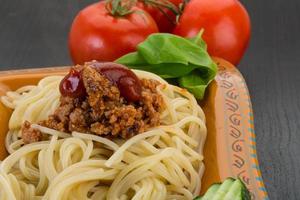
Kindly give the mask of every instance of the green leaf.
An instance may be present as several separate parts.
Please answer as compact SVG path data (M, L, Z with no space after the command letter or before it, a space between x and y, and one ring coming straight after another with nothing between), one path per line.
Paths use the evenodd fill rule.
M194 42L176 35L165 33L156 33L158 34L153 34L148 37L145 41L138 46L138 51L141 56L146 60L148 64L174 63L179 63L187 65L192 64L200 66L205 66L210 64L211 60L206 50L202 48Z
M138 45L137 52L130 53L116 60L117 63L123 64L133 69L145 70L157 74L168 81L172 80L172 83L178 85L187 89L197 97L195 98L202 99L204 95L206 87L215 76L217 71L217 67L207 52L206 48L207 48L206 44L202 38L203 30L194 38L188 39L168 33L159 33L150 35L146 40Z
M203 40L202 36L204 32L204 29L201 29L197 36L192 38L189 38L189 40L193 42L202 48L206 50L207 50L207 45L205 41Z
M180 64L174 63L176 64L168 63L164 63L166 64L148 65L144 64L136 65L127 64L128 68L129 67L133 69L143 70L154 73L162 77L163 78L178 78L182 76L186 75L193 71L195 69L199 67L195 65L186 65ZM121 62L119 62L119 63L125 64Z
M204 97L204 93L208 83L207 84L207 80L206 80L197 74L197 72L194 72L180 78L179 79L179 86L185 88L190 92L198 99L202 99Z
M134 52L132 53L126 54L126 55L119 58L115 61L115 62L130 66L141 65L145 64L146 63L147 63L145 59L141 56L140 55L138 52Z

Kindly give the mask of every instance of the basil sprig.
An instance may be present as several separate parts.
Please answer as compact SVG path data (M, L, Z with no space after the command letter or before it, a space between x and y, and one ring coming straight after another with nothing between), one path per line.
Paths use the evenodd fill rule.
M185 38L171 34L165 33L158 33L150 35L146 40L138 45L136 52L130 53L116 60L117 63L123 64L133 69L137 69L151 72L160 76L173 84L175 83L181 87L185 88L193 94L198 99L202 99L204 95L206 87L214 78L218 68L207 52L206 48L206 44L202 38L202 30L197 37L190 39Z

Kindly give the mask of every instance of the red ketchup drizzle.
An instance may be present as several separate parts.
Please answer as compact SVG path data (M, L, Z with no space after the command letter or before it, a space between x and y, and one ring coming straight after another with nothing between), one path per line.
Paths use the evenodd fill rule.
M87 63L116 85L119 89L121 94L127 101L131 102L135 102L141 100L141 85L140 81L136 75L129 69L122 65L110 62L105 63L93 62ZM77 71L72 68L69 73L62 81L60 85L60 91L63 96L80 97L86 95L85 89L82 80L81 71Z
M87 94L84 86L81 74L81 71L71 68L69 74L67 74L61 82L60 85L59 90L60 88L60 94L61 92L62 96L67 96L77 98L82 97Z
M96 70L107 78L115 84L119 89L121 94L127 101L131 102L135 102L140 100L141 98L141 84L139 79L138 78L131 70L124 66L120 64L109 62L103 63L95 62L91 62L90 65L96 69Z

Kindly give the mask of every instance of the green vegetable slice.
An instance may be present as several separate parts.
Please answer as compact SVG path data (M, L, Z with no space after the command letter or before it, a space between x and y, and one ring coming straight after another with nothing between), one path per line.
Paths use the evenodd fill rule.
M215 184L212 185L203 196L199 197L197 197L193 200L250 200L250 194L248 190L244 184L240 179L227 178L223 183Z

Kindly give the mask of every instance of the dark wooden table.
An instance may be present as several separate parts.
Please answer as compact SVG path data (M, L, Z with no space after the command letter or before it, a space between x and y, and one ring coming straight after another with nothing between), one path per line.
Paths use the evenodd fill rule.
M300 99L300 0L243 0L250 13L253 24L252 40L248 52L239 67L248 84L254 107L258 154L261 168L270 199L287 200L300 199ZM67 37L69 28L73 18L79 10L95 0L22 0L0 0L0 70L17 69L28 67L55 66L71 64L67 48Z

